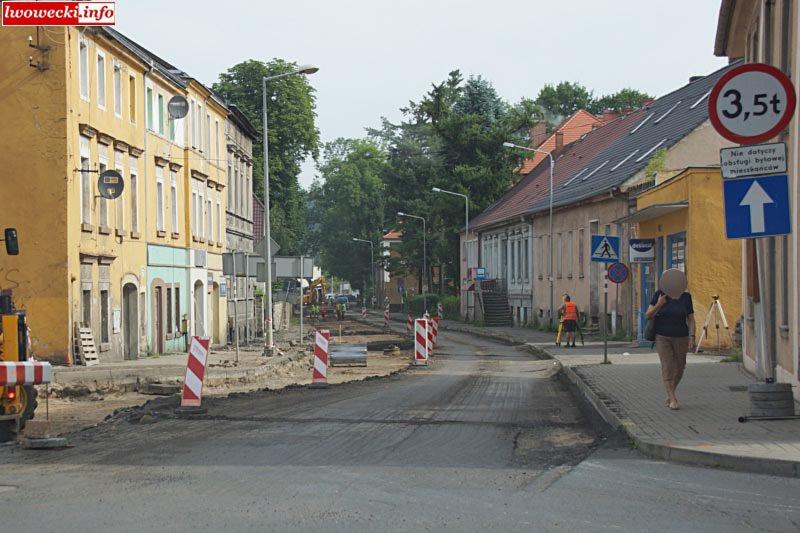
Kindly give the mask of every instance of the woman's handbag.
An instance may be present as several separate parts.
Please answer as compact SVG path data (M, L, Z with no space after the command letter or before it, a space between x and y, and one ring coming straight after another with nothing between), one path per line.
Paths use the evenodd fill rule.
M655 320L656 319L652 318L647 319L644 331L644 339L651 342L654 342L656 337L655 328Z

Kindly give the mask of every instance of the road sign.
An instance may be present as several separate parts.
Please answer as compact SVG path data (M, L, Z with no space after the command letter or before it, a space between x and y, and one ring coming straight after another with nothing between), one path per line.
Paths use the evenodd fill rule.
M476 280L481 281L483 281L487 279L486 269L482 267L478 267L476 270Z
M784 73L772 66L759 63L749 63L732 69L720 78L711 91L708 102L710 121L718 133L730 141L742 144L755 144L773 138L789 124L795 110L796 98L792 83Z
M723 190L725 211L726 235L728 239L750 238L789 234L791 229L788 180L786 174L773 176L764 176L723 181Z
M624 263L619 262L612 264L608 267L607 274L608 280L614 283L620 284L627 280L629 273L629 269Z
M174 95L168 102L167 109L170 116L175 119L181 119L187 116L189 109L189 104L186 98L181 95Z
M591 261L596 262L615 263L619 261L620 257L619 249L620 247L620 241L619 237L603 235L591 235L591 251L592 249Z
M120 172L113 169L110 169L103 172L99 175L97 184L99 193L103 198L111 200L118 198L122 194L124 186L123 178Z
M722 177L728 179L773 174L787 173L786 143L772 143L767 144L726 148L720 149L720 158Z
M632 263L643 263L654 262L655 258L655 239L630 239L629 243L630 261Z

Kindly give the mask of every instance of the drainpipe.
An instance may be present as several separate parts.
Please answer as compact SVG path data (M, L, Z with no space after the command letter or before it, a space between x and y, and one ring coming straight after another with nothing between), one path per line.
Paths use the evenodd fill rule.
M149 271L148 228L148 211L147 207L148 203L148 161L149 153L147 147L147 139L148 135L147 124L147 82L148 76L154 69L154 62L151 58L149 66L143 77L142 93L144 105L143 109L144 113L143 124L144 129L143 138L144 172L143 170L144 197L144 224L142 234L144 235L145 247L145 259L146 263L145 268L145 277L143 285L145 289L145 324L150 323L147 319L148 299L148 283L147 279ZM145 345L148 353L152 352L147 340L147 335L145 335ZM143 283L140 280L140 289ZM138 314L141 316L141 309ZM137 331L138 336L141 331ZM137 293L137 300L139 295Z

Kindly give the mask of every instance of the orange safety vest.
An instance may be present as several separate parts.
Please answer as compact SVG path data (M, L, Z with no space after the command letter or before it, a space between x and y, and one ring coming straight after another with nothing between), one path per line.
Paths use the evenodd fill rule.
M574 302L568 301L570 302L564 302L564 306L563 319L566 320L571 320L578 321L578 313L577 306Z

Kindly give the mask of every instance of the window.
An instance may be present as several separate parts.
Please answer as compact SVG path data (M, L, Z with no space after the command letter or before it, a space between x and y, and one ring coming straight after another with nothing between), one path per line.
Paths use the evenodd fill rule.
M99 205L99 218L98 225L101 227L108 227L108 201L102 197L98 197ZM102 174L108 167L108 159L107 154L108 150L108 146L100 146L99 158L98 175Z
M197 211L196 207L197 203L197 193L194 189L192 192L191 213L191 228L192 236L197 236Z
M167 334L172 334L173 328L173 319L172 312L173 314L172 287L166 287L166 330Z
M220 154L221 153L219 141L219 121L215 119L214 138L214 157L217 159L221 159Z
M91 327L92 305L92 293L91 289L83 288L81 296L82 322L83 327Z
M114 204L115 208L117 229L121 231L124 229L124 209L120 206L124 206L126 191L123 186L123 193ZM123 176L123 182L125 184L123 156L123 152L115 150L114 154L115 160L115 170Z
M170 113L167 113L168 131L169 138L172 142L176 140L175 131L175 120Z
M88 171L90 168L90 140L86 137L80 136L80 143L81 180L81 210L82 214L81 219L82 223L87 224L91 224L92 220L91 210L92 200L92 187L90 174Z
M522 271L522 240L518 239L516 243L517 251L517 280L521 280L523 276Z
M110 308L109 293L108 289L102 289L100 292L101 330L101 343L105 344L110 342L109 318Z
M211 192L209 191L206 198L206 229L207 239L209 242L213 241L213 225L212 221L213 209L212 205Z
M191 147L196 149L196 127L195 129L196 121L195 103L193 99L190 104L190 112L191 122L190 126L191 132Z
M162 232L165 230L164 223L164 182L163 167L156 166L156 174L157 216L157 230Z
M530 267L529 260L529 248L530 246L528 237L526 236L524 239L524 269L523 276L527 281L529 278Z
M115 60L113 71L113 82L114 104L114 112L116 116L121 118L122 114L122 91L121 68L121 64Z
M138 159L134 157L130 157L129 162L129 171L130 175L129 184L130 189L131 229L134 232L138 232L139 227L138 226Z
M581 227L578 231L578 269L580 277L584 277L584 262L585 234L585 229Z
M79 46L79 66L80 88L80 97L86 100L89 100L89 86L88 63L89 59L88 52L88 43L82 39Z
M222 215L221 208L221 204L218 196L216 206L216 240L218 243L222 243L222 233L221 226L222 228L221 219Z
M158 134L164 135L165 130L164 129L164 95L159 93L157 96L157 103L158 107L157 111L158 125Z
M180 291L179 287L174 287L174 296L175 312L174 316L175 322L175 331L181 333L181 316L180 311L181 307L180 304Z
M562 278L563 256L563 235L558 232L556 240L556 274L558 278Z
M105 110L106 102L106 89L105 85L106 81L105 74L105 56L103 52L98 51L96 56L97 62L97 91L98 107Z
M542 277L542 273L544 272L544 239L541 235L538 239L537 267L537 272L539 273L539 277Z
M196 207L197 215L197 234L198 238L202 238L204 234L203 225L204 227L204 216L203 212L204 202L203 185L200 185L201 190L199 190L197 198L198 202Z
M511 272L510 273L510 277L512 280L516 278L516 273L515 268L516 264L515 259L515 250L514 241L509 240L510 252L511 256L510 265Z
M567 265L567 274L570 279L573 275L574 249L574 234L573 230L568 232L567 245L566 243L567 249L566 259Z
M233 210L233 192L234 188L233 175L233 168L231 160L229 158L228 162L228 166L227 181L228 185L227 189L228 195L227 200L228 198L227 206L228 210ZM232 154L229 153L230 158Z
M131 122L134 123L136 122L136 79L134 75L130 75L129 78L129 117Z
M178 220L177 184L177 177L175 171L171 171L170 174L171 179L170 196L171 222L173 233L179 233Z
M211 146L210 131L211 119L210 114L206 114L205 131L205 137L204 135L205 143L205 152L207 157L211 158L211 152L210 148Z
M151 130L153 130L153 91L152 87L147 87L146 90L146 127Z
M198 151L202 152L204 144L203 141L203 133L204 111L202 106L198 104L198 108L196 125L197 133L197 147Z
M674 268L685 272L685 246L686 248L685 232L668 236L669 260L668 268Z

